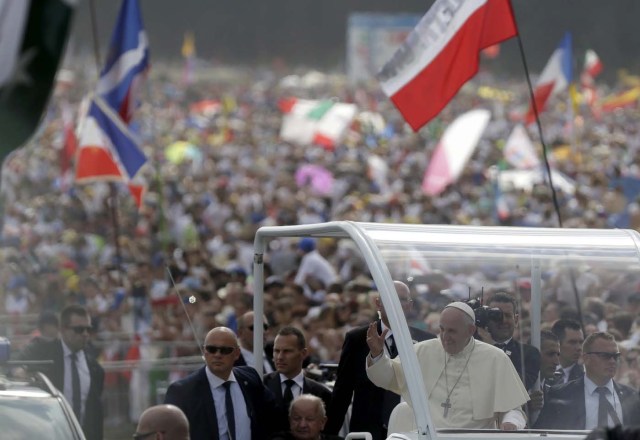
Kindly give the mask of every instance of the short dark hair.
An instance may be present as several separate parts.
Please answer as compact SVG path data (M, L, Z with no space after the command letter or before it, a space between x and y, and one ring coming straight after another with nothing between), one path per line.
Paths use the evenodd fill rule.
M38 329L42 329L44 327L48 325L59 327L59 320L57 315L54 311L46 310L41 312L38 319Z
M559 319L552 326L551 330L558 338L560 342L564 339L567 329L576 330L583 330L579 322L575 320L571 319Z
M506 292L501 291L495 293L486 304L491 304L492 302L507 303L512 304L513 308L515 314L518 314L518 305L516 300L513 296Z
M541 344L546 341L550 341L554 342L559 343L559 339L557 335L551 331L547 330L542 330L541 333Z
M285 336L294 335L297 341L297 345L300 350L306 349L306 340L304 335L302 331L296 327L290 326L284 326L278 331L277 336Z
M86 317L90 318L90 315L85 307L77 304L73 304L64 308L61 313L60 320L62 326L66 327L70 324L71 320L71 316L75 315L77 316Z

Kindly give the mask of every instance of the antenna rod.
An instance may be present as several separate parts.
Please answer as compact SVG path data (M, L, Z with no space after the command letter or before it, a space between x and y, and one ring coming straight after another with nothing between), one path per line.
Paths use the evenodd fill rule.
M181 304L186 316L192 332L195 340L197 344L202 356L204 355L203 345L199 342L197 334L193 325L193 323L190 317L183 300L178 287L171 273L169 266L165 265L170 280L174 289L175 294L178 296L180 304ZM195 303L196 298L192 296L188 299L191 303Z

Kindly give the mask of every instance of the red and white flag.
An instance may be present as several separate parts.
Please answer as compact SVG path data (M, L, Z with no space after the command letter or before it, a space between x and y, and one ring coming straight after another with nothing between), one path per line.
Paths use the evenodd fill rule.
M598 100L597 91L595 85L595 77L599 75L603 69L603 65L595 51L588 49L585 55L585 61L583 70L580 77L581 84L585 101L591 110L596 119L600 119L601 115L601 110L597 104Z
M383 90L392 101L412 128L416 131L426 124L440 112L464 84L478 72L479 60L481 50L517 35L517 28L509 0L437 0L418 24L392 58L387 62L378 75Z
M564 36L559 45L554 51L542 72L537 82L534 92L534 100L538 114L543 112L549 99L567 88L571 82L572 76L572 66L571 62L572 52L572 39L571 35L568 31ZM535 122L536 116L532 105L531 104L525 118L525 124L529 124Z

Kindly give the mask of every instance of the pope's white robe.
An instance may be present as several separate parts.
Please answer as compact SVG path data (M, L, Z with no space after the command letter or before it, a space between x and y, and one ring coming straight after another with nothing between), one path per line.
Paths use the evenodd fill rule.
M501 422L512 420L502 419L505 413L516 410L525 418L520 407L530 399L511 361L503 351L495 347L472 338L465 348L459 353L453 356L446 354L439 339L432 339L415 344L414 348L421 367L423 379L429 398L429 404L432 420L436 428L458 428L491 429L499 428ZM367 375L374 384L402 395L403 399L411 406L411 401L399 358L392 360L384 355L367 368ZM446 401L448 393L451 405L445 418L444 409L441 405ZM448 363L445 376L445 363L448 358ZM466 369L467 360L471 355ZM459 377L459 382L454 386Z

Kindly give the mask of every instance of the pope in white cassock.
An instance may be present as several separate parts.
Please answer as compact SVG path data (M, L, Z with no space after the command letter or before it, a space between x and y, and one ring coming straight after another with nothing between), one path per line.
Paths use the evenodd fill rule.
M427 393L432 419L436 428L461 428L514 430L526 427L526 418L520 407L530 399L509 357L503 351L493 346L474 339L475 328L475 315L471 307L462 302L455 302L446 306L441 314L439 338L417 343L414 347L421 369ZM370 351L367 361L367 375L374 384L402 395L403 399L412 405L399 358L392 360L385 354L383 348L385 332L379 336L375 323L370 325L367 334L367 341Z

